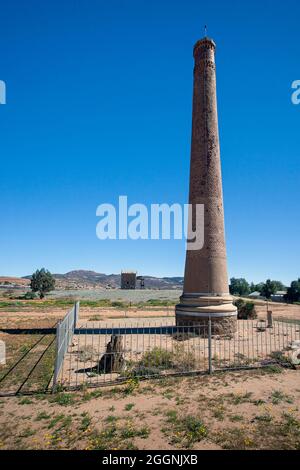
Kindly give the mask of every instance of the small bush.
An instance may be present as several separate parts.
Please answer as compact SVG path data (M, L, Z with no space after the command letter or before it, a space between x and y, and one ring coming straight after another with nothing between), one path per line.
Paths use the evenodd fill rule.
M151 367L155 367L161 369L166 369L171 368L173 363L172 360L172 353L163 349L156 347L149 351L145 352L139 364L141 366L147 367L147 368Z
M262 373L267 372L265 373L276 374L281 374L283 371L282 367L278 366L280 365L273 364L272 364L265 366L262 370L261 368Z
M178 344L178 343L173 346L173 350L169 351L155 346L151 351L146 351L138 363L128 363L127 368L121 375L124 377L139 377L160 376L163 370L173 369L179 371L187 371L195 369L196 365L196 357L193 348L189 351L184 348L184 344Z
M177 369L183 371L188 371L194 369L196 365L196 359L195 354L193 350L187 351L185 349L183 344L176 344L174 348L173 359L173 366Z
M239 298L234 301L234 305L236 306L238 310L244 306L245 302L243 299Z
M176 410L169 410L166 415L167 417L166 423L168 426L161 431L170 437L170 443L178 445L182 448L188 448L192 447L195 443L200 441L205 438L208 434L208 430L203 421L194 415L178 416Z
M111 306L117 308L126 308L127 306L127 304L121 301L113 301L112 303L111 301Z
M138 377L133 377L135 378L129 378L127 382L126 381L126 386L123 390L123 393L125 396L133 394L133 393L139 386L139 381Z
M166 299L149 299L144 303L147 307L147 305L154 306L170 306L174 305L174 302L170 301Z
M29 291L27 292L26 292L22 298L25 300L32 300L36 299L36 295L35 292Z
M122 374L128 377L143 377L156 376L160 375L161 371L159 368L155 367L146 367L148 366L138 364L132 369L128 371L125 371L125 374Z
M248 320L249 319L255 319L257 318L257 314L255 308L255 304L252 302L246 302L242 299L238 299L234 301L234 304L237 308L237 313L238 319Z
M119 432L120 432L120 436L122 440L127 439L138 437L145 439L149 436L150 432L149 428L145 426L140 428L138 428L131 423L127 423L125 427L120 429Z
M263 414L255 416L254 420L261 422L269 423L271 422L273 418L272 417L269 413L264 413L266 414Z
M294 367L291 361L291 358L287 356L281 351L273 351L270 355L270 357L283 367L289 368L293 368Z
M126 410L124 411L131 411L131 409L136 405L133 403L128 403L129 404L126 404L124 409Z
M61 406L69 406L74 404L75 400L73 395L72 394L64 393L58 393L49 399L50 402L52 402L56 403Z

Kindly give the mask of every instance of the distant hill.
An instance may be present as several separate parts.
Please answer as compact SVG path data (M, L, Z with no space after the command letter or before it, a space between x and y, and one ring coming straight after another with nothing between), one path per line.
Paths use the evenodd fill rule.
M121 282L121 274L111 274L99 273L87 270L75 270L62 274L53 274L56 280L56 286L60 289L86 289L101 288L105 289L110 288L120 288ZM146 289L178 289L182 288L183 282L183 277L164 277L160 278L152 276L143 275ZM29 280L32 276L26 276L21 280ZM137 288L139 288L139 280L137 280Z
M23 287L29 285L29 280L26 278L11 277L5 276L0 276L0 286L3 287L8 287L12 286Z

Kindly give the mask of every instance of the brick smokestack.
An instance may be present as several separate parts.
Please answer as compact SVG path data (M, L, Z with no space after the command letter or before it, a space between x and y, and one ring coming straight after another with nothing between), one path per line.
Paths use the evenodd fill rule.
M218 122L216 90L215 47L214 41L206 37L197 42L194 47L194 74L193 97L192 133L191 152L189 202L194 208L196 204L204 204L204 244L202 248L195 250L187 249L186 258L183 294L176 308L176 319L178 325L193 325L207 321L208 317L212 318L213 332L219 334L231 332L236 329L236 309L232 304L232 299L229 294L224 226L224 217Z

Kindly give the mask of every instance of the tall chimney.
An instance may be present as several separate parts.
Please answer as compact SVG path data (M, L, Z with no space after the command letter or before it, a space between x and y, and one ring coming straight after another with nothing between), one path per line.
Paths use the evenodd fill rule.
M232 303L232 298L229 293L224 227L224 215L218 125L216 88L215 53L216 46L213 40L206 37L197 42L194 47L194 58L195 62L194 71L191 156L189 203L193 208L193 226L195 222L195 210L196 204L204 205L204 243L201 249L190 249L192 245L187 244L184 284L183 294L180 299L180 303L176 306L176 324L181 325L194 325L206 323L210 316L212 323L212 330L214 334L227 334L236 330L236 308Z

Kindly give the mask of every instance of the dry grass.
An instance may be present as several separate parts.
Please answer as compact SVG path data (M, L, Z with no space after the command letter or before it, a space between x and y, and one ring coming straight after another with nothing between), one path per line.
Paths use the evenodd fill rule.
M180 378L171 377L156 381L140 382L132 379L122 386L69 393L61 392L55 395L37 395L29 397L2 398L0 402L0 447L5 449L166 449L300 449L300 389L299 385L300 371L283 370L281 374L266 370L254 371L233 372L200 377Z

